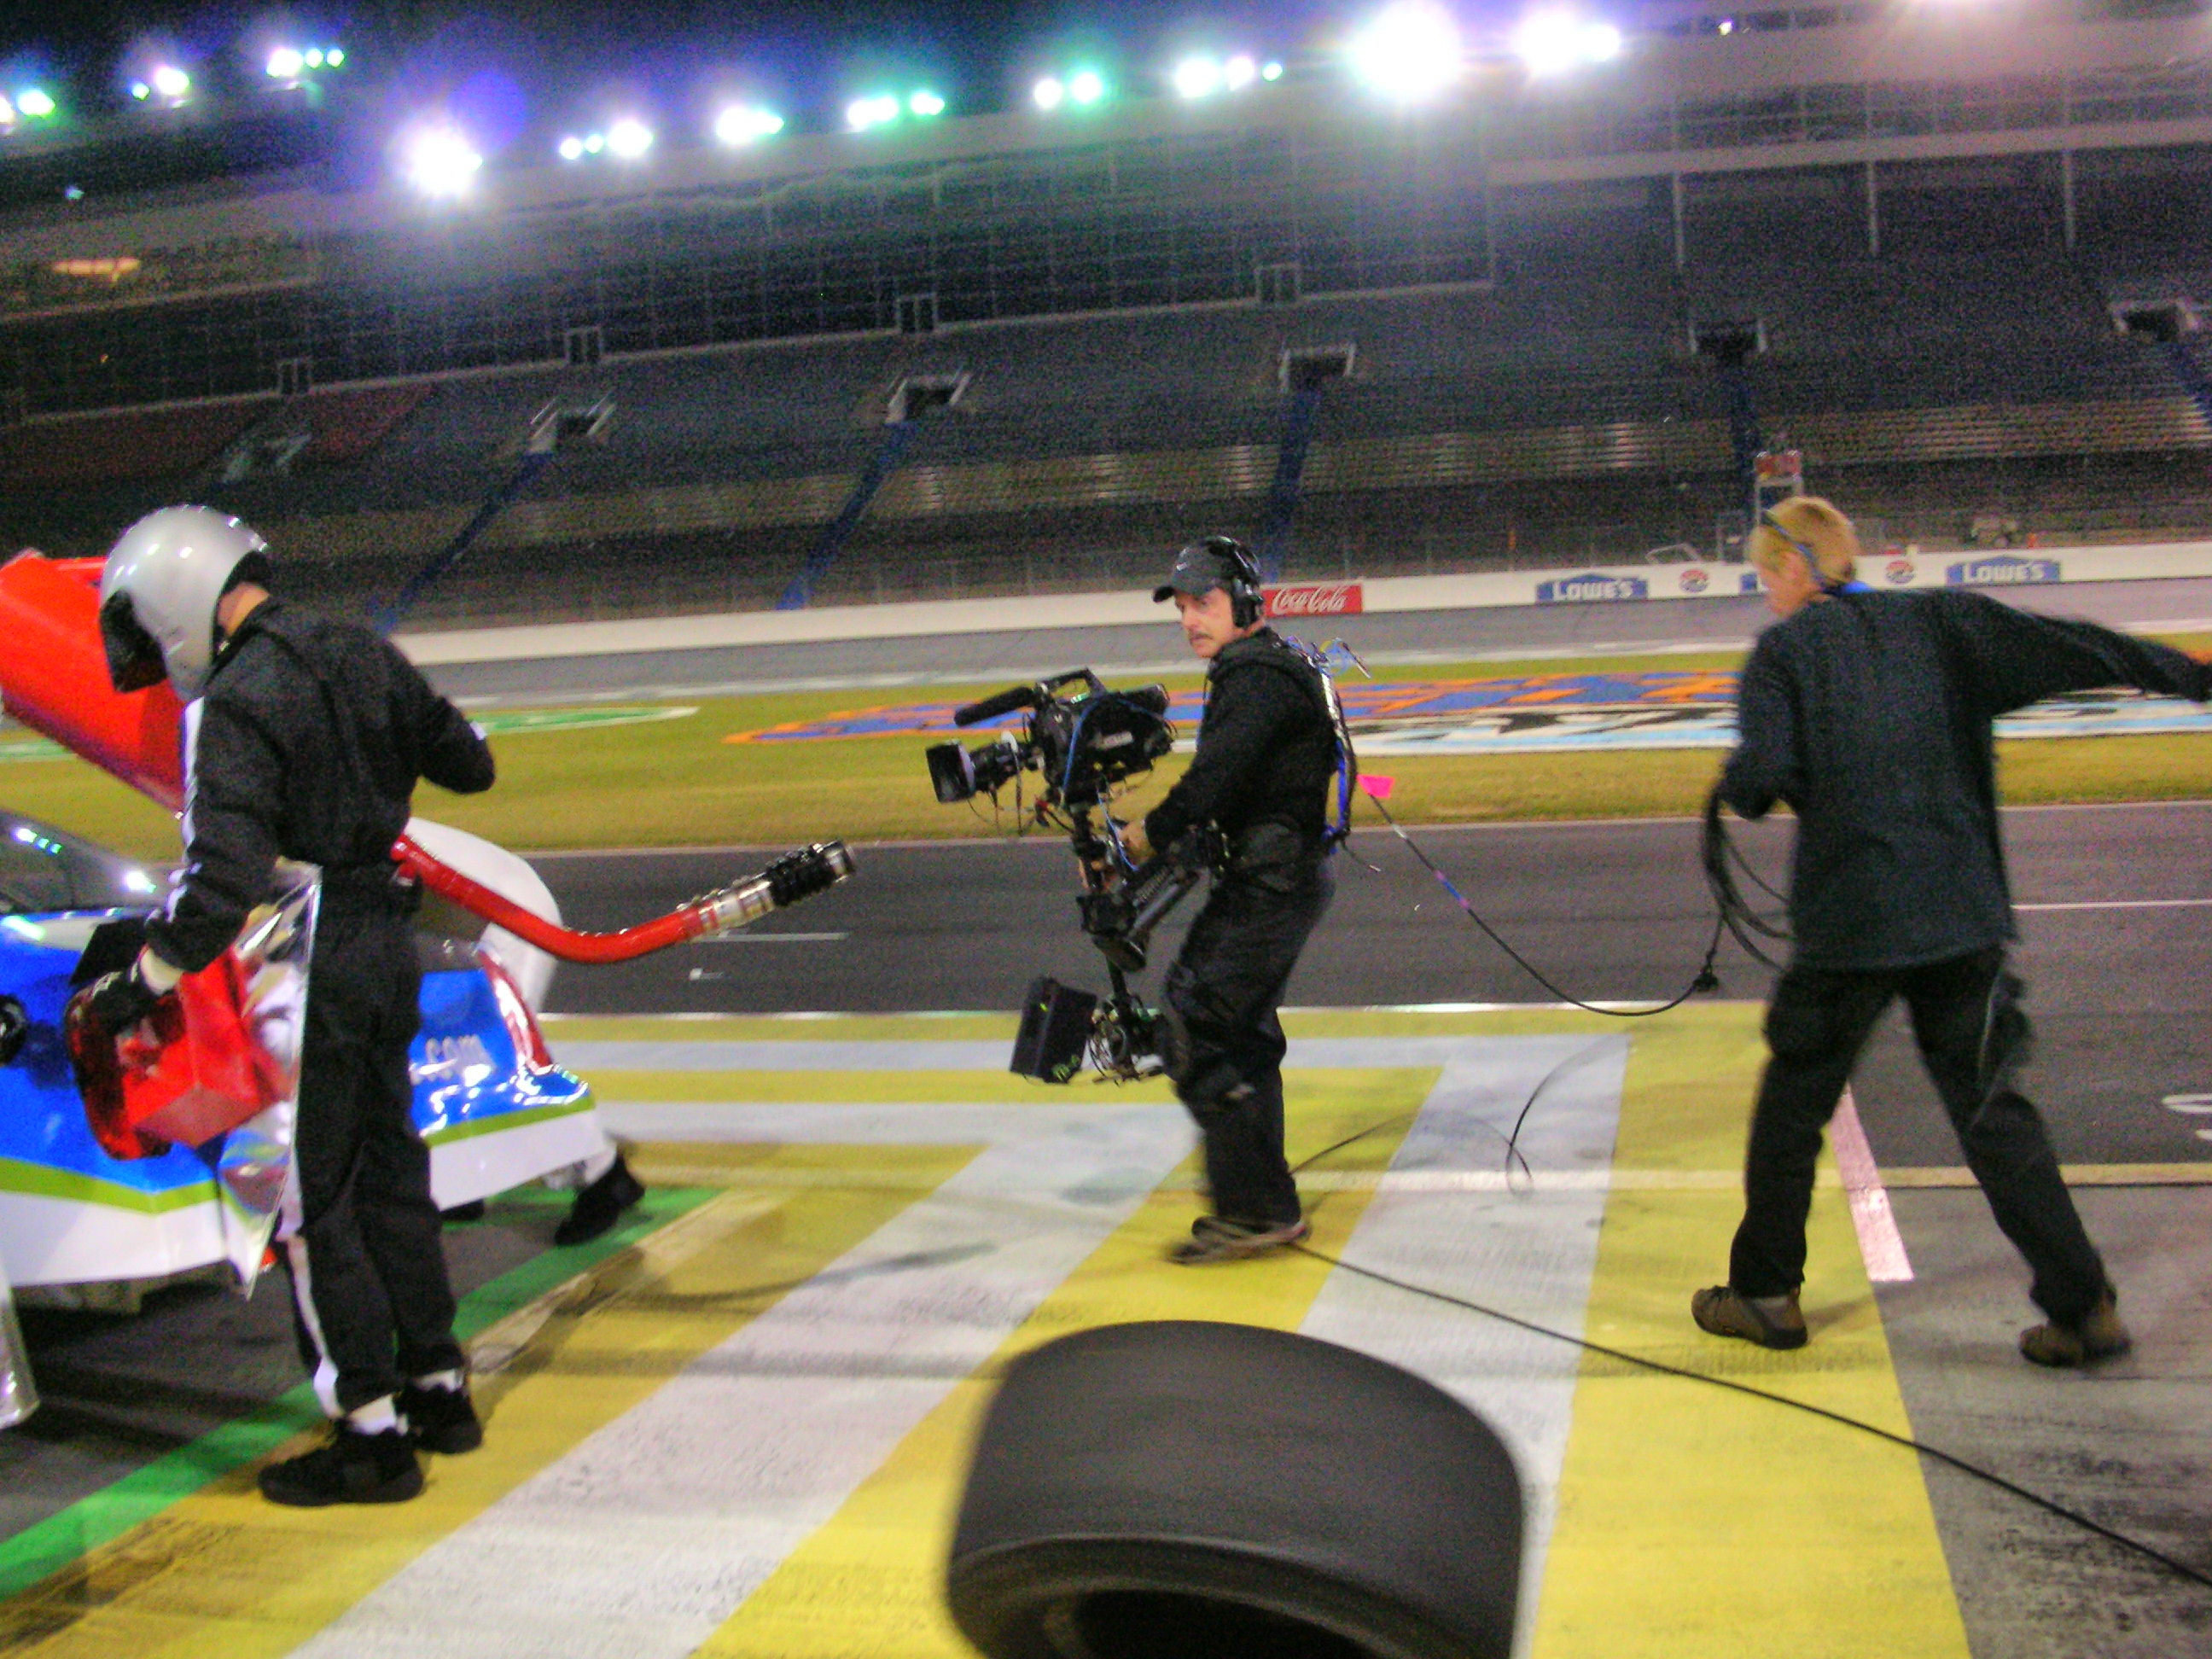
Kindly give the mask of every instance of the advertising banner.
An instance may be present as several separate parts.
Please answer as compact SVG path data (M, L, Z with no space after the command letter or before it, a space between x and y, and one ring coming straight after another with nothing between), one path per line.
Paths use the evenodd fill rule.
M1332 617L1362 614L1364 607L1362 585L1355 580L1333 583L1304 584L1267 588L1265 594L1266 613L1269 618Z

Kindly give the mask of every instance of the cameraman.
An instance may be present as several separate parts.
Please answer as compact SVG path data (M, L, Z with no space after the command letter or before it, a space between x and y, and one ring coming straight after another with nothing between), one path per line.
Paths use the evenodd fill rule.
M1281 1062L1287 1044L1276 1012L1303 946L1333 896L1326 801L1340 756L1328 691L1315 665L1265 625L1259 574L1251 554L1235 539L1212 535L1182 548L1154 602L1174 599L1190 649L1208 665L1206 701L1193 764L1159 805L1123 837L1133 860L1154 848L1170 854L1195 830L1218 829L1225 848L1210 893L1165 981L1163 1052L1177 1093L1200 1127L1214 1214L1200 1218L1170 1259L1190 1266L1250 1256L1297 1243L1310 1233L1285 1157Z
M1808 1340L1798 1298L1806 1254L1805 1230L1823 1130L1874 1024L1893 999L1906 1001L1919 1051L1999 1225L2033 1268L2032 1297L2048 1318L2020 1337L2024 1357L2041 1365L2069 1366L2124 1352L2130 1344L2101 1259L2086 1235L2035 1108L2014 1086L2030 1035L2004 951L2014 930L1998 821L1991 726L1996 716L2060 692L2119 684L2202 701L2212 691L2206 668L2179 652L2089 623L2036 617L1955 588L1876 593L1851 580L1858 541L1850 520L1825 500L1790 500L1764 515L1747 547L1780 621L1763 633L1741 676L1740 744L1727 762L1719 793L1742 817L1756 819L1786 801L1798 817L1790 910L1795 955L1775 986L1765 1026L1771 1054L1755 1103L1746 1161L1746 1211L1732 1247L1729 1283L1697 1292L1692 1313L1705 1331L1788 1349Z

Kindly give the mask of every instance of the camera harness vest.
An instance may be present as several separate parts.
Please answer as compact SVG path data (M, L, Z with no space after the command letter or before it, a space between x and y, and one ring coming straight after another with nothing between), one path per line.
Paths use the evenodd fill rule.
M1335 821L1324 826L1323 849L1331 850L1348 838L1358 769L1352 733L1326 653L1300 640L1269 630L1263 637L1268 645L1268 656L1252 659L1290 676L1314 702L1329 728L1336 751Z

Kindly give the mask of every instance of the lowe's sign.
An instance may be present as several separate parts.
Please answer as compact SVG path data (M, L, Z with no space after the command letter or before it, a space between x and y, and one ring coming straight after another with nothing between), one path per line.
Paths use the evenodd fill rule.
M1538 583L1535 591L1537 604L1599 602L1646 599L1649 596L1649 584L1644 577L1598 574L1583 574L1556 578Z
M1954 562L1947 567L1946 580L1948 585L1978 586L2057 583L2061 580L2061 567L2058 560L2002 555Z

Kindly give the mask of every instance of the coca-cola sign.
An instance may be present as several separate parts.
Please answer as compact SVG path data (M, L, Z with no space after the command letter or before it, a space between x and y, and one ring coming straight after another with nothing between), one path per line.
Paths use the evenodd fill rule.
M1349 582L1294 585L1266 590L1266 613L1270 617L1341 616L1362 614L1364 609L1361 583Z

